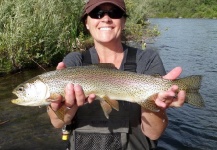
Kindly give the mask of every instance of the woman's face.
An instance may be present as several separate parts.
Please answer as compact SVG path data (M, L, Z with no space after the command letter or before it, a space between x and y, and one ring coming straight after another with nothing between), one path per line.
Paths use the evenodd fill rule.
M111 19L115 17L109 17L109 16L106 12L105 14L102 18L98 17L101 19L96 19L92 17L93 18L89 17L92 15L88 15L86 21L86 27L90 32L90 33L94 39L95 42L102 43L119 42L121 42L121 32L123 29L125 25L125 17L121 17L120 19ZM117 8L117 7L111 4L103 4L93 10L93 11L98 12L101 10L102 11L108 11Z

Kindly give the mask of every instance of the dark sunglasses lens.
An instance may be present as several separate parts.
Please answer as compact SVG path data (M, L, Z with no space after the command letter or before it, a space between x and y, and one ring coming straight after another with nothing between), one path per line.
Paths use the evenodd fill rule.
M118 19L122 18L124 13L123 12L122 10L118 9L113 9L108 11L108 16L113 19Z
M112 9L108 11L106 11L99 9L95 8L97 9L95 9L88 14L91 18L95 19L99 19L103 18L105 14L108 14L109 17L113 19L118 19L122 18L122 17L124 14L125 13L121 10L117 8L118 9Z
M95 9L88 14L91 18L95 19L99 19L103 17L104 16L104 12L103 11L98 9Z

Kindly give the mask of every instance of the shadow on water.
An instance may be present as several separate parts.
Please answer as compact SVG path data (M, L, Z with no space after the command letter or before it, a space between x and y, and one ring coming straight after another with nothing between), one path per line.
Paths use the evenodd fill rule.
M61 129L56 129L51 125L50 121L46 112L46 107L31 107L19 106L11 103L11 99L16 97L11 93L13 88L14 88L19 84L36 75L37 75L43 72L40 70L32 70L30 71L26 71L18 73L13 75L9 75L4 77L0 77L0 149L5 150L25 150L29 149L40 150L46 149L47 150L51 149L54 150L59 150L64 149L65 145L61 139Z

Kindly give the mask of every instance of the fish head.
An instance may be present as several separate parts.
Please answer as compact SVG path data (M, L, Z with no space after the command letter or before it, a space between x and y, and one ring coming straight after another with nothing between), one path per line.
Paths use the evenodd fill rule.
M50 103L45 100L48 96L49 98L49 91L48 87L43 81L38 78L33 78L19 85L14 89L12 93L16 95L19 98L11 100L13 101L11 102L18 105L29 106L38 106L47 105Z

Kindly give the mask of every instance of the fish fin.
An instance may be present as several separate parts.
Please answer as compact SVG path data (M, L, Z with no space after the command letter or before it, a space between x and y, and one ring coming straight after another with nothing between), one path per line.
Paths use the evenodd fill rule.
M205 106L204 101L202 97L199 92L200 86L201 86L202 76L200 75L194 75L190 76L172 81L174 85L175 84L178 85L180 90L182 90L186 91L186 98L185 102L194 106L199 107L203 107Z
M102 68L113 69L117 69L114 64L110 63L97 63L99 64L94 64L90 66Z
M107 96L98 96L97 100L98 99L100 100L100 104L103 110L104 114L107 119L109 119L109 114L111 113L112 109L112 108L118 111L119 111L119 105L118 101L114 100L112 100Z
M161 78L163 77L159 74L152 74L154 75L150 75L156 78Z
M186 98L185 102L194 106L201 108L201 107L205 107L204 101L201 95L200 94L195 92L196 93L190 92L192 93L187 92L186 94Z
M104 96L103 99L104 100L114 109L118 111L119 111L119 104L117 100L111 100L108 96Z
M141 105L143 108L144 108L154 112L159 112L160 110L160 108L156 105L154 100L157 98L155 97L159 94L155 94L151 96L147 98L148 99L143 102L137 104Z
M52 102L60 100L60 99L65 97L61 97L63 96L57 93L52 93L49 98L46 99L47 102Z
M100 104L103 110L104 114L107 119L109 119L109 114L111 113L112 109L112 108L106 101L102 100L100 100Z
M49 109L51 109L53 111L60 120L64 121L64 117L66 110L66 108L62 106L63 107L61 107L56 111L55 111L49 106L48 105Z

